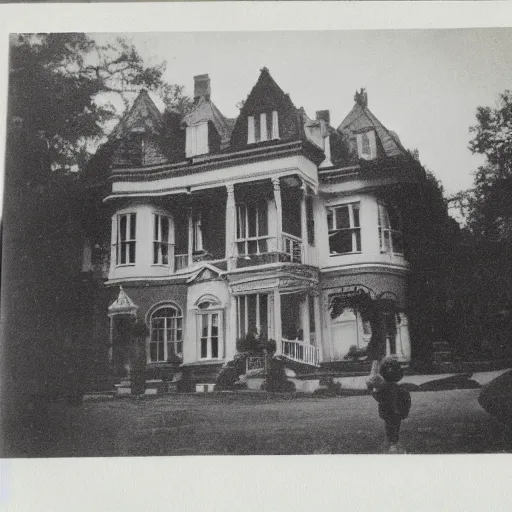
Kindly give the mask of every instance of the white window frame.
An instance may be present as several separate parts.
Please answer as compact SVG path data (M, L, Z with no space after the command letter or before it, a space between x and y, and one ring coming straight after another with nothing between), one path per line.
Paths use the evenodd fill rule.
M136 212L127 212L116 215L116 264L117 267L124 266L132 266L136 264L136 250L137 246L136 242L137 234L137 216ZM126 218L126 226L123 240L123 234L121 228L121 223L123 218ZM130 258L130 248L133 244L133 262ZM124 252L125 260L123 263L123 248L126 247ZM134 225L133 234L133 238L132 235L132 225Z
M279 119L277 110L275 110L268 112L263 112L258 115L248 116L248 134L247 143L250 144L268 141L269 140L276 140L280 138L279 131Z
M372 160L376 158L376 139L374 130L370 130L356 135L357 141L358 152L359 158L367 160ZM368 151L364 150L367 144Z
M395 255L403 255L403 233L400 224L398 227L392 225L388 210L393 207L380 200L378 203L378 218L379 240L380 249L381 253L389 253ZM393 235L401 237L402 243L402 251L395 250L393 241L394 237ZM396 211L398 219L400 219L399 213ZM385 244L387 239L387 245Z
M240 202L236 204L236 228L235 239L238 255L244 256L250 254L263 254L268 252L269 227L268 224L268 203L262 200L250 203ZM249 212L248 205L254 205L256 209L256 236L249 236ZM260 235L260 227L259 223L261 207L264 207L267 220L267 233ZM248 252L250 242L256 242L257 252L253 253ZM263 251L260 250L260 243L264 240L268 241L266 244L267 250ZM240 252L238 248L243 242L244 246L244 252ZM241 225L241 219L243 219L243 225Z
M169 361L169 345L173 345L174 349L174 354L179 358L183 359L183 340L184 320L182 310L176 305L172 303L161 304L152 311L149 320L150 334L148 342L147 355L147 363L162 363ZM154 316L164 309L172 309L176 311L176 316ZM152 322L156 319L163 319L164 323L163 327L154 327ZM163 340L154 339L157 330L163 330ZM156 345L156 360L151 359L151 349L152 345ZM168 330L174 331L174 340L168 340ZM159 346L163 342L163 358L159 358L160 353Z
M192 247L194 252L203 250L203 244L202 221L202 212L200 211L198 212L192 212L193 219L193 223L192 230L193 230L192 237Z
M327 211L328 233L329 239L340 231L348 231L352 232L352 249L353 250L341 253L331 253L330 244L329 245L329 250L330 256L338 256L347 254L362 253L362 239L361 216L361 205L360 201L353 202L328 206ZM336 208L348 208L350 228L337 228L336 223ZM355 226L354 207L357 206L358 212L359 226ZM332 217L332 228L329 224L329 210L331 213ZM359 249L357 242L357 233L359 233Z
M193 126L186 126L186 157L188 158L199 155L203 155L209 153L208 136L208 122L204 122Z
M153 216L153 265L170 266L171 255L171 219L169 216L155 213ZM167 235L167 242L163 242L164 232L162 228L162 219L166 219L168 224ZM167 263L164 262L164 246L167 250Z
M248 293L250 294L238 295L236 297L236 306L237 328L237 338L241 338L248 333L249 325L249 310L248 306L249 302L248 296L256 296L255 304L256 309L255 313L256 323L256 329L259 336L263 335L268 336L268 332L261 333L261 298L266 295L267 301L267 332L270 327L270 294L266 293ZM244 305L244 313L242 319L241 306L242 301Z
M196 304L197 347L197 360L220 360L224 359L224 309L216 297L206 296L198 300ZM214 357L212 348L212 338L213 316L216 315L218 323L217 340L217 356ZM202 357L203 325L203 319L207 317L206 356Z

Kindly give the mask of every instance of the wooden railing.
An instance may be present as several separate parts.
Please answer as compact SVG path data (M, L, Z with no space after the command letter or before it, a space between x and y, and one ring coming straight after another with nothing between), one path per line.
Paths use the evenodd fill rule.
M319 366L319 349L312 345L306 343L300 340L292 340L282 339L282 355L294 361L315 366Z
M290 262L295 263L302 263L303 259L302 252L302 241L300 238L293 235L282 233L282 252L288 256Z

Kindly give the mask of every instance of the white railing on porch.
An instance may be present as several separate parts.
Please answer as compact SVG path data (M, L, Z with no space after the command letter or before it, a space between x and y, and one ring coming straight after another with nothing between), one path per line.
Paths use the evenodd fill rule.
M299 340L290 340L282 339L282 354L289 359L306 364L317 366L319 366L319 348Z
M302 252L302 241L300 238L293 235L282 233L282 249L284 253L288 255L290 262L295 263L300 263L303 261Z
M175 271L188 267L189 263L189 255L187 254L177 254L174 256L175 260Z

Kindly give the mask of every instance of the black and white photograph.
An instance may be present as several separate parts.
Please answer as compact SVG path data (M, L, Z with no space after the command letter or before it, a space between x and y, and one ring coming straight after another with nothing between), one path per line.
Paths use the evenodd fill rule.
M512 28L471 28L368 30L178 31L10 31L6 75L5 165L2 216L1 458L9 459L112 458L210 456L373 455L387 462L416 456L512 454Z

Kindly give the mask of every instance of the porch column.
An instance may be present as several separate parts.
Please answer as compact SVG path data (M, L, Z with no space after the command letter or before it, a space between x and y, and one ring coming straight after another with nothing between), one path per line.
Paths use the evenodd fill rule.
M301 187L302 191L301 204L301 226L302 244L301 259L303 264L308 264L309 262L308 240L307 225L307 215L306 204L307 190L306 185L303 181Z
M228 326L226 340L226 360L232 360L236 352L237 326L237 296L231 294L230 299L228 321Z
M275 287L273 294L274 321L274 338L276 342L276 355L281 354L282 352L282 332L281 309L281 299L279 289Z
M226 245L225 250L225 256L227 259L227 269L232 270L235 266L234 255L235 257L234 245L236 225L236 218L235 216L236 212L234 190L234 184L226 184L227 194L226 208L225 231L225 241Z
M192 208L188 208L188 212L187 210L188 216L188 266L192 265L193 251L193 215Z
M276 248L278 252L282 252L282 202L281 197L280 178L273 178L272 180L274 196L276 207L276 217L277 221L276 230L277 235L276 238Z
M310 299L309 294L306 294L303 301L301 301L301 326L303 333L303 340L305 343L310 344L310 330L309 307L309 301Z
M319 362L323 362L323 354L322 331L322 324L320 302L320 295L316 293L313 297L314 305L315 329L315 344L319 351Z

